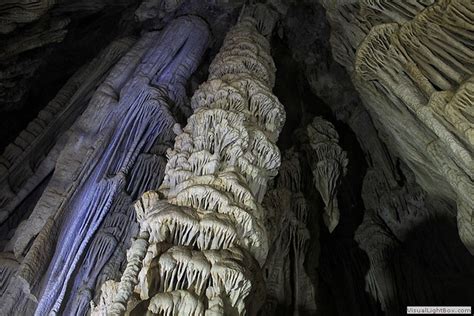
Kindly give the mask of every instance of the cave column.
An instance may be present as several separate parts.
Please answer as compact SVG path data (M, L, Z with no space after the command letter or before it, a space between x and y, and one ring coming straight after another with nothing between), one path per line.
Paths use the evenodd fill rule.
M140 236L127 253L129 261L120 282L108 281L103 288L99 306L95 307L93 313L97 315L110 314L119 315L130 311L174 314L177 310L184 315L256 314L263 301L264 286L261 275L261 267L265 261L268 250L267 233L264 226L265 212L261 205L268 181L276 175L280 164L280 152L275 144L286 117L283 107L271 92L274 83L276 70L270 54L270 44L263 34L271 32L274 22L263 6L246 8L236 26L229 31L219 52L210 67L208 81L201 85L192 100L193 113L184 129L175 124L174 130L177 134L174 149L169 151L164 181L159 190L145 193L135 205L141 231Z

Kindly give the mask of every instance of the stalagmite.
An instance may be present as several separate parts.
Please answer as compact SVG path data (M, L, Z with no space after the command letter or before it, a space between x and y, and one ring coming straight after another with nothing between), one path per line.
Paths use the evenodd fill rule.
M246 8L237 25L229 31L219 52L210 67L209 80L200 87L192 99L193 114L184 128L175 125L176 136L174 150L169 150L164 180L158 192L146 192L135 205L142 235L149 235L147 251L140 251L143 266L139 272L133 268L135 264L130 260L119 285L102 287L103 298L94 309L94 315L120 315L145 309L152 313L197 315L256 314L262 301L263 285L259 264L264 264L268 250L268 241L265 226L265 212L261 205L268 181L276 175L280 162L279 150L274 144L284 123L285 113L281 105L271 92L274 81L275 67L269 53L269 42L260 32L267 34L274 25L261 17L266 11L259 6ZM131 281L135 285L134 294L126 283ZM132 303L139 296L141 303Z

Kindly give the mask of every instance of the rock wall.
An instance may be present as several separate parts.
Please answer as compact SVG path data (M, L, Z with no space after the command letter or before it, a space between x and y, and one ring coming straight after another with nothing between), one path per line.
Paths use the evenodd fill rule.
M5 223L14 213L18 218L19 212L18 207L32 192L53 170L59 155L65 144L65 133L87 106L88 102L97 86L104 78L112 67L129 48L134 43L134 38L126 38L112 43L87 65L83 67L72 77L49 103L16 139L8 146L0 157L1 165L1 188L0 222Z
M320 1L325 9L313 0L302 4L291 4L279 7L283 17L280 36L285 41L312 91L329 106L339 133L343 121L353 131L364 153L368 169L362 192L357 193L357 179L351 178L350 173L360 172L364 178L365 170L355 171L354 156L348 169L348 174L341 182L339 202L354 193L363 197L362 209L353 209L348 213L348 204L341 206L341 223L329 237L321 230L320 284L326 283L334 295L338 315L377 315L380 308L389 315L400 315L399 306L436 304L441 301L456 305L473 299L466 289L472 280L472 270L468 267L472 259L453 233L453 227L463 210L462 205L455 206L461 195L453 192L452 179L440 166L446 163L456 168L458 158L448 149L444 154L445 163L441 163L434 153L425 149L431 146L425 141L434 140L440 145L443 141L431 131L434 125L419 117L401 102L391 102L393 83L399 81L399 76L414 70L415 61L405 67L395 60L400 57L426 63L439 58L434 55L426 55L422 58L413 51L413 47L420 49L427 47L439 54L452 55L461 60L464 68L472 73L472 40L469 24L472 19L472 9L461 9L466 2L438 4L446 13L450 22L445 24L439 17L435 22L447 26L452 34L463 34L462 45L452 43L453 47L438 43L443 49L436 49L423 36L423 42L414 43L414 38L410 32L402 40L412 40L411 49L398 46L396 36L390 37L390 50L365 58L367 68L377 65L377 72L373 71L370 77L357 76L355 69L356 57L369 33L376 33L377 25L396 22L401 26L410 21L426 7L435 6L435 1L398 3L377 1ZM465 159L462 184L468 193L472 180L472 149L465 132L459 133L454 126L463 119L444 119L434 104L446 104L459 88L468 84L470 75L460 85L454 84L445 92L437 91L422 111L430 111L437 120L446 126L454 140L450 145L462 144L463 148L459 151ZM464 106L440 106L457 118L460 111L468 119L473 99L465 94L463 100ZM443 28L433 26L433 19L427 19L425 27L428 37L446 39ZM378 96L363 94L362 88L375 84ZM413 90L405 80L404 87L397 90L399 94ZM461 131L468 131L473 125L465 120ZM372 46L378 49L384 47L383 42L374 41ZM442 103L437 103L437 93L447 96ZM408 163L408 158L421 156L420 161ZM431 177L438 179L423 185L423 181ZM414 27L419 30L413 34L421 37L422 28ZM463 266L462 270L455 269L456 265ZM453 67L451 60L444 62ZM345 220L355 224L345 225ZM324 289L316 295L324 295ZM385 66L390 73L384 74ZM472 227L468 220L466 227Z
M244 1L159 0L141 1L11 1L0 6L0 147L12 141L0 158L0 309L8 315L87 314L92 300L93 314L229 314L400 315L406 305L463 305L474 300L469 288L474 280L472 213L473 179L473 3L461 0L395 1L319 1L268 0L267 5L243 6ZM200 84L189 107L188 98ZM228 33L241 11L239 23ZM19 124L37 116L28 126ZM17 138L12 131L24 129ZM186 127L180 126L191 113Z

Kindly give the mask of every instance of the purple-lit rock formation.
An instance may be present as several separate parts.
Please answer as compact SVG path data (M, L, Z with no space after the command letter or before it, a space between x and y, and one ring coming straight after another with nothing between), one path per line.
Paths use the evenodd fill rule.
M122 256L120 252L124 250L134 227L134 218L129 210L133 200L147 190L157 187L162 179L165 165L164 154L174 136L172 129L176 115L181 115L186 104L185 84L198 65L208 43L208 30L206 24L198 17L184 17L176 20L163 31L144 34L124 57L118 63L97 90L83 115L68 132L69 138L57 161L54 174L35 208L28 219L20 225L9 244L18 258L27 253L18 270L18 276L29 290L38 300L36 314L41 315L49 313L85 314L93 295L97 279L103 281L114 276L121 266ZM29 243L40 233L28 250Z
M18 207L53 170L58 157L66 142L65 132L84 110L97 86L103 79L110 69L120 58L132 44L133 40L129 38L114 42L90 63L78 71L64 86L55 97L11 144L7 146L0 159L0 223L4 226L10 216L18 216L22 210Z

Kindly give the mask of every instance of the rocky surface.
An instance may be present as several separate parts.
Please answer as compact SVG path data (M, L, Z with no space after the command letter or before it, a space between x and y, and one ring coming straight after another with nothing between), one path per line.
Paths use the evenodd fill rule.
M467 0L403 1L268 0L266 5L253 6L240 0L147 0L25 1L11 0L0 4L0 188L0 309L8 315L76 314L119 314L196 315L244 314L355 315L401 315L407 305L469 305L474 299L470 288L474 280L473 172L474 6Z
M93 314L102 315L136 313L140 310L161 314L180 314L185 309L187 314L255 314L263 303L262 278L259 265L264 265L268 251L268 237L264 225L265 212L261 205L268 181L276 175L280 162L280 153L274 143L284 123L285 115L283 107L271 93L275 78L275 67L270 54L270 45L263 35L274 27L264 8L257 6L246 8L237 24L226 35L222 47L209 68L209 79L201 85L194 95L191 103L194 111L185 127L175 126L177 133L174 149L169 151L164 181L159 190L145 193L136 204L137 217L140 224L140 238L128 251L130 259L118 286L104 286L100 305L94 308ZM113 293L105 292L112 287Z

